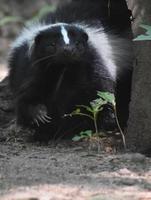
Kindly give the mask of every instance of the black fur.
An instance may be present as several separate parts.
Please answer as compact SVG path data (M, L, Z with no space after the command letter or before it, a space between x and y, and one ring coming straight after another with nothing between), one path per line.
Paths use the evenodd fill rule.
M53 14L48 15L46 19L44 20L48 23L52 22L53 23L59 22L62 21L67 23L80 22L78 23L85 22L96 26L97 21L99 25L101 21L102 26L107 30L105 31L111 31L123 37L130 37L132 36L131 31L131 22L130 18L131 16L131 12L132 11L128 10L127 5L125 0L76 0L72 0L72 3L69 3L62 7L58 8L56 12Z
M118 110L123 127L125 126L128 116L128 106L130 95L131 70L126 70L123 72L122 83L120 76L116 82L111 78L107 69L100 57L98 58L97 50L87 42L88 36L84 29L70 23L84 22L86 24L97 27L104 26L105 30L109 30L124 38L129 38L131 34L130 27L129 11L124 0L118 1L111 1L110 10L107 9L108 5L106 0L74 0L74 1L57 10L54 14L48 15L43 21L48 24L58 22L69 23L65 26L68 31L70 39L70 45L65 45L60 36L60 25L40 31L31 42L30 51L27 41L12 49L9 62L10 72L9 76L11 88L14 94L16 107L16 111L18 124L35 129L37 138L48 140L55 137L69 137L83 129L88 129L93 127L92 122L83 118L63 118L64 114L70 113L74 110L76 105L88 105L88 103L96 98L97 90L106 91L117 93ZM114 126L114 119L109 116L113 114L107 108L102 115L104 118L100 127L110 126L109 120ZM47 115L45 119L49 121L51 116L51 122L43 124L37 117ZM34 120L38 121L37 125ZM121 108L122 112L118 109Z

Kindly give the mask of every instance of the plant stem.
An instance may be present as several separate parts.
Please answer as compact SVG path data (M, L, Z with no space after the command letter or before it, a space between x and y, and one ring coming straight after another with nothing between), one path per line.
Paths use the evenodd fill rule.
M66 114L62 117L71 117L75 115L84 116L85 116L91 119L92 120L94 120L93 117L87 114L83 113L79 113L71 114L73 113L69 114Z
M111 0L108 0L108 16L109 18L111 14L111 10L110 12L111 8Z
M80 114L76 114L80 116L85 116L91 119L92 121L93 119L93 117L87 114L82 113L78 113Z
M119 123L119 121L117 115L116 105L113 105L115 116L117 125L119 130L122 137L124 149L126 150L127 149L126 145L125 136L123 132Z
M93 118L95 130L95 131L98 135L98 131L97 120L97 113L93 113Z

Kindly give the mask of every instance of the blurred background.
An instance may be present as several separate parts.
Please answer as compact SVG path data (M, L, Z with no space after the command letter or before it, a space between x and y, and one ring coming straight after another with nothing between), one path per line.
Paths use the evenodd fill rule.
M30 22L36 20L49 12L54 12L57 6L65 3L71 1L69 0L0 0L0 82L7 74L7 67L6 69L7 63L7 59L9 51L10 46L12 42L20 32L24 26L28 24ZM132 0L126 0L127 2L131 2L132 4Z
M71 0L0 0L0 81L7 73L6 66L9 49L11 43L14 39L20 32L25 25L30 22L36 20L48 12L54 12L55 10L57 5L63 4L66 2Z

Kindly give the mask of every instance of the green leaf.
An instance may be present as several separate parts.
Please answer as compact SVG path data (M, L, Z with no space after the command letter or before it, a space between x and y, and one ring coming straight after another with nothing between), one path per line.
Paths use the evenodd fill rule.
M151 40L151 35L140 35L136 37L133 41L142 41Z
M87 130L86 131L82 131L79 133L80 134L75 136L72 138L73 139L71 140L76 142L81 140L85 138L89 138L92 137L93 133L92 130Z
M135 38L134 41L142 41L151 40L151 26L142 24L142 25L139 26L143 28L146 30L147 30L145 34L140 35Z
M103 108L104 107L99 108L98 112L99 111L100 113L103 109Z
M92 134L92 130L85 130L87 131L82 131L78 134L80 135L77 135L72 138L73 139L71 140L76 142L81 140L82 139L91 137L93 133Z
M77 105L77 107L86 109L87 111L92 112L94 111L92 110L91 107L83 105Z
M81 112L80 108L78 108L72 112L71 115L76 115L80 113Z
M114 107L116 103L115 100L115 95L113 93L107 92L103 92L99 91L98 90L97 95L106 101L108 102L106 103L111 103Z
M77 135L73 137L72 140L73 141L75 141L76 142L81 140L82 139L81 136L77 136Z
M80 135L86 137L91 137L93 133L92 134L92 130L88 130L80 132Z
M93 113L96 112L98 112L101 107L103 107L103 104L104 106L107 102L101 98L97 98L99 99L96 99L91 102L90 101L91 108L92 106Z

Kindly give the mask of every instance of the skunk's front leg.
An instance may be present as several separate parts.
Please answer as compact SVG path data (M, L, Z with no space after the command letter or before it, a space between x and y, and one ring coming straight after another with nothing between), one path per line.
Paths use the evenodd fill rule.
M34 101L34 97L29 99L25 95L20 97L19 98L16 103L17 121L18 124L22 126L28 127L35 126L40 126L40 124L44 124L49 123L51 122L51 118L47 115L47 109L45 105L37 102L37 101L38 100Z

